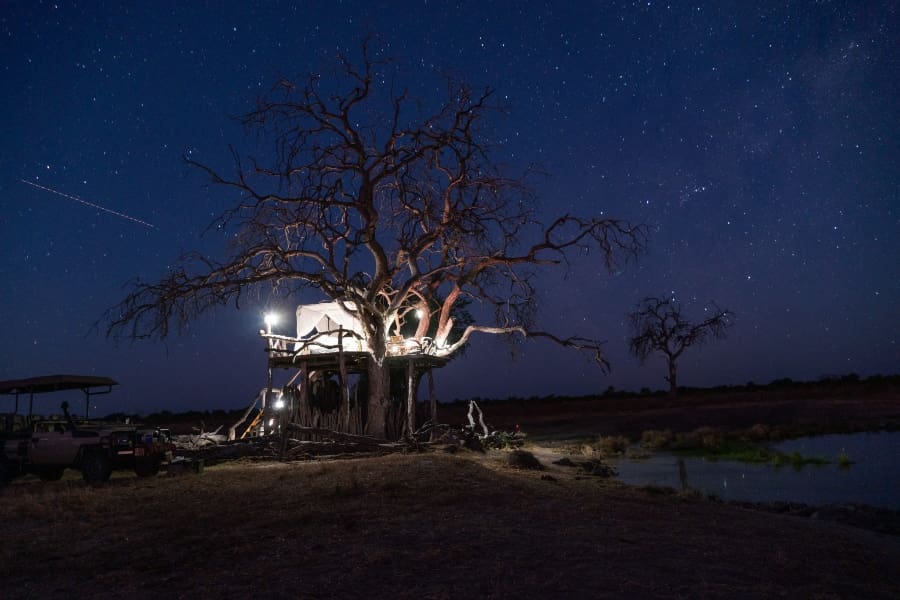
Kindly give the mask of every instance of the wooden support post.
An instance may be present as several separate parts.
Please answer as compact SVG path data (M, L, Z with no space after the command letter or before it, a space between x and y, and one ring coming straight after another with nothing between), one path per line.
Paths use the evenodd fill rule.
M433 373L433 369L429 368L427 372L428 378L428 387L430 408L431 432L430 438L432 441L436 438L435 428L437 424L437 407L434 382Z
M305 360L300 363L300 394L298 404L299 404L298 411L299 415L298 420L299 424L308 426L311 423L305 422L308 415L309 395L309 377L308 364Z
M289 417L288 422L291 423L299 422L299 418L298 396L294 391L297 388L296 383L302 374L302 369L298 369L292 378L288 382L283 389L287 389L291 392L290 395Z
M269 416L269 412L267 411L269 399L273 389L273 371L270 365L267 372L267 390L262 400L261 409L262 407L263 417L262 432L264 435L270 433L271 428L269 424L270 417Z
M345 359L343 349L343 327L339 326L338 347L339 378L340 394L340 403L339 414L341 417L339 425L342 432L350 433L350 411L349 388L347 378L348 379Z
M288 385L283 388L283 393L285 390L289 402L287 408L287 423L294 423L297 419L297 395L295 392L296 388L292 385Z
M408 439L412 440L415 429L416 393L415 384L415 378L414 361L411 357L407 362L407 385L408 389L407 398L407 433Z
M351 425L352 431L349 433L360 434L364 431L364 425L363 412L360 408L361 404L361 400L359 395L360 389L359 381L358 379L357 384L354 388L353 400L353 404L356 408L352 416ZM364 397L362 401L366 400Z

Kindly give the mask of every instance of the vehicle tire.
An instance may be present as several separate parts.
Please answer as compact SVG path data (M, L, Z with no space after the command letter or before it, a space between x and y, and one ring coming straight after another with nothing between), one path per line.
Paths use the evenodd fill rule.
M157 475L160 469L161 463L161 459L158 457L144 457L136 460L134 470L138 477L149 477Z
M112 463L109 457L101 452L95 451L86 454L82 460L82 474L85 481L89 483L99 483L108 481L112 471Z
M48 469L40 471L36 474L41 480L46 482L57 481L61 479L64 473L64 469Z

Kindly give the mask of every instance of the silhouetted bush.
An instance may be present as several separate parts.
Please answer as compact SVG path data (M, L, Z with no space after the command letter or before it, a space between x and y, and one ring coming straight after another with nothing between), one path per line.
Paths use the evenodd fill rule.
M674 434L671 430L665 429L667 430L646 430L642 432L640 444L642 447L650 449L660 449L665 448L671 445L675 438Z
M621 436L600 436L593 446L596 452L605 457L612 456L624 455L630 444L628 438Z

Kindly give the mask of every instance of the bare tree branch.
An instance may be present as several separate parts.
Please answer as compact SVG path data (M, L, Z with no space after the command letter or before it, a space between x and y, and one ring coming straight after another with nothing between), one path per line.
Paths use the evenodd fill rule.
M551 334L534 327L536 291L534 275L540 267L566 266L574 253L587 254L608 270L643 251L646 228L615 219L563 215L546 224L537 219L533 192L522 176L507 175L493 160L483 129L488 118L501 111L490 88L478 89L460 81L449 81L447 100L432 112L423 112L405 91L385 90L380 82L390 80L390 61L374 60L365 41L359 62L340 57L337 77L311 76L303 83L281 80L240 121L270 150L258 156L243 156L232 148L235 174L227 177L207 166L189 160L225 192L236 193L234 204L213 220L209 229L230 235L228 258L218 263L196 254L184 257L156 283L133 281L125 298L105 315L108 335L127 338L166 337L209 309L275 294L289 295L310 289L355 307L374 363L382 366L389 337L398 334L416 316L413 339L435 338L432 347L451 355L465 344L472 332L522 334L593 352L603 365L599 342ZM493 309L495 322L478 324L461 331L460 307L473 298Z
M734 313L711 302L703 310L709 317L695 324L683 316L681 305L673 299L661 297L647 297L628 315L632 334L629 340L630 351L643 364L649 356L657 352L663 354L667 360L668 374L666 378L670 385L670 394L674 397L677 393L677 361L686 349L692 346L701 346L711 339L725 339L728 330L734 323Z

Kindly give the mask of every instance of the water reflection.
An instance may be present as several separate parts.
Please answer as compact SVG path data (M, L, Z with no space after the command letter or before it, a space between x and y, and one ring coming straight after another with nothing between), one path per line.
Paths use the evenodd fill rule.
M685 483L703 492L715 494L724 499L760 502L771 501L785 501L819 505L855 502L900 510L900 433L879 432L847 435L831 435L785 441L772 446L786 455L796 452L808 457L821 457L831 462L826 465L807 465L800 469L726 461L711 461L694 457L679 458L668 454L657 454L646 460L619 460L614 463L619 472L619 479L633 485L658 485L681 489ZM855 462L848 468L842 468L836 462L842 452Z

